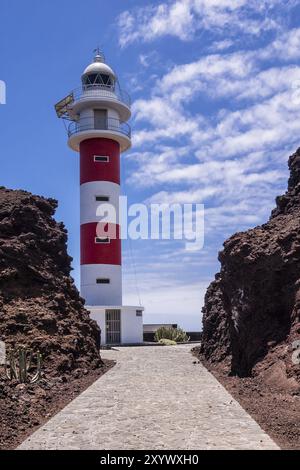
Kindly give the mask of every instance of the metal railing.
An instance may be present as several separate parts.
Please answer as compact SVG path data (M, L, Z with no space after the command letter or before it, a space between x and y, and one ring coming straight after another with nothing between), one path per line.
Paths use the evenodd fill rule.
M130 108L131 106L131 99L128 93L123 90L117 85L113 87L112 86L97 84L88 84L78 88L72 91L73 96L75 101L87 98L95 98L99 97L108 99L117 100L125 105Z
M120 133L131 139L131 127L126 123L114 118L104 118L100 120L95 120L92 118L84 118L77 122L72 122L68 127L68 136L70 137L75 134L86 131L93 130L107 130Z

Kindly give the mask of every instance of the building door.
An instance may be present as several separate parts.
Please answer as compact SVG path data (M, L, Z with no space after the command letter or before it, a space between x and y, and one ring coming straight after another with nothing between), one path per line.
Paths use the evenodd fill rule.
M107 129L107 110L103 109L98 109L94 110L94 125L95 129L101 129L99 130L106 129Z
M106 343L109 344L117 344L121 343L121 311L117 309L108 309L110 310L106 310Z

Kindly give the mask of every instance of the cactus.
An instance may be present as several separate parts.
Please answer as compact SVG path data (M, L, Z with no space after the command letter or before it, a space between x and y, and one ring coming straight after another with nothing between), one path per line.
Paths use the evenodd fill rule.
M156 331L155 336L155 341L158 342L162 339L166 339L171 340L176 342L186 342L190 340L190 339L184 330L180 328L166 327L161 327Z
M32 367L33 352L23 347L19 347L18 349L14 349L10 351L8 355L8 359L5 364L6 376L11 380L16 379L21 383L25 383L27 382L32 384L39 381L41 377L41 371L42 359L41 354L37 351L37 362L36 371L33 375L28 373L31 371Z

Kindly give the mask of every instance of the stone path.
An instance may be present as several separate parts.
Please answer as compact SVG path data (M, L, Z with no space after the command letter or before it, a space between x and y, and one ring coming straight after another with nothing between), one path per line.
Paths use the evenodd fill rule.
M117 365L27 439L19 448L24 449L92 449L119 450L142 449L146 450L179 449L183 450L198 449L276 449L277 447L271 439L204 367L199 364L193 364L194 358L190 353L191 345L171 347L125 347L118 350L103 351L103 357L118 360Z

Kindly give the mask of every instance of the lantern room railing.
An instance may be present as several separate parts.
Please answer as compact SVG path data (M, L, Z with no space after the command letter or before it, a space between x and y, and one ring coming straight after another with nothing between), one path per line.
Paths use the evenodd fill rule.
M68 136L70 137L75 134L82 132L89 131L95 131L99 130L100 131L104 130L108 131L117 132L127 136L130 140L131 136L131 127L126 123L114 118L104 118L100 120L95 120L91 118L84 118L77 122L72 122L68 127Z
M131 99L128 93L120 88L117 84L114 87L106 85L98 84L87 84L72 91L71 93L75 101L86 99L95 98L99 97L105 99L116 100L124 104L129 108L131 107Z

